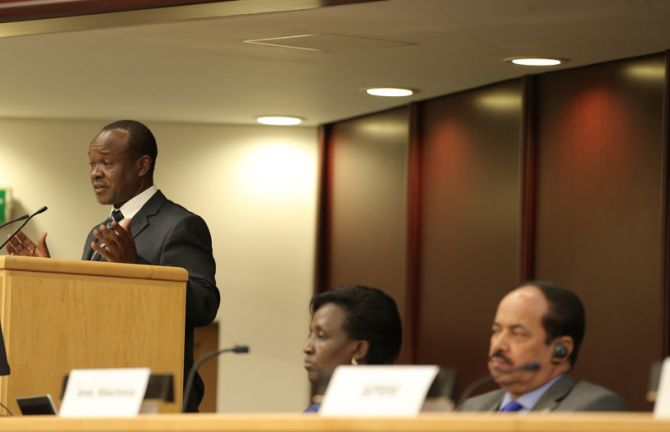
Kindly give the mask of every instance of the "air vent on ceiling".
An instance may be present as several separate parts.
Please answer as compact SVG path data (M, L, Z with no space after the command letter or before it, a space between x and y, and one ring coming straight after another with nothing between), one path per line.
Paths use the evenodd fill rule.
M400 41L379 39L359 36L335 34L331 33L325 33L321 34L309 34L245 40L244 43L268 46L287 48L312 51L329 52L340 52L356 50L366 50L387 48L411 45L415 45L413 43Z

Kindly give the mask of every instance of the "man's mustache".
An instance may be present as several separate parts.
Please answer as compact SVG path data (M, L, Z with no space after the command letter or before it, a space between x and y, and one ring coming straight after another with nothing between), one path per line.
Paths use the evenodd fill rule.
M513 361L506 356L502 351L498 350L491 355L489 357L489 361L495 359L493 358L497 358L501 360L507 364L511 366L513 365Z

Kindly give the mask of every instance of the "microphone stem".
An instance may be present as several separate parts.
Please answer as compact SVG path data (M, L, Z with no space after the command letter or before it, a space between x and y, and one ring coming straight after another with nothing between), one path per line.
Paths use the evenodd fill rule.
M456 406L460 407L463 403L470 395L475 389L488 382L493 380L495 378L491 375L487 375L481 377L470 384L466 388L461 395Z
M532 363L525 364L518 366L512 367L508 369L500 371L494 374L486 375L476 380L468 386L466 387L458 401L457 407L460 407L467 398L472 392L474 390L480 386L501 376L512 373L523 372L531 372L540 369L540 365L537 361Z
M4 241L0 247L0 250L5 247L8 242L15 237L18 232L31 220L32 216L32 215L26 219L20 226L20 227L9 236L5 242Z
M35 216L42 213L47 210L47 206L44 206L29 216L27 215L21 217L11 222L15 222L20 220L25 219L25 220L17 230L12 233L7 239L0 247L1 251L11 239L14 238L21 229ZM2 226L4 227L6 224Z
M193 364L188 373L187 379L184 388L183 398L182 405L182 412L186 412L187 404L191 391L196 372L204 363L213 358L221 354L226 352L235 351L236 347L232 348L225 348L217 351L213 351L206 354L201 357Z
M19 221L27 219L30 216L28 215L27 214L20 217L6 222L1 225L0 224L0 229L5 227L6 226L14 223Z

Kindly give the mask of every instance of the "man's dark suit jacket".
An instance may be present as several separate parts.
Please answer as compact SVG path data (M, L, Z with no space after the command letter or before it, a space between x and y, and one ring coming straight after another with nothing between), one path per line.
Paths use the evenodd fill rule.
M185 268L189 274L186 298L186 311L184 380L193 363L194 327L208 325L215 318L220 302L220 295L215 283L215 262L213 257L211 237L207 226L203 219L168 199L158 190L132 219L130 230L136 245L139 264L163 265ZM187 411L196 411L204 393L204 385L202 379L196 374L192 394L187 403ZM90 261L93 251L89 245L95 239L91 230L86 241L82 259Z
M625 405L622 399L616 394L600 386L584 381L575 383L569 375L564 375L553 384L541 397L531 411L625 411ZM496 390L466 400L458 411L498 411L504 395L504 390Z

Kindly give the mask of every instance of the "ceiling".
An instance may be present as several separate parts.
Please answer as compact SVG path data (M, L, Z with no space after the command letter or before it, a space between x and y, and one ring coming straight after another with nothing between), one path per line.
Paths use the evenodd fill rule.
M503 62L504 58L527 55L556 56L571 59L565 65L546 69L555 70L664 51L670 47L670 0L390 0L292 11L194 19L83 30L0 37L0 117L102 119L135 118L147 121L176 121L251 125L259 114L284 114L304 117L306 125L318 125L528 74L542 72ZM405 86L421 90L413 97L400 99L371 97L361 90L369 86ZM249 43L244 41L311 34L304 38L280 39L277 43L311 49Z

